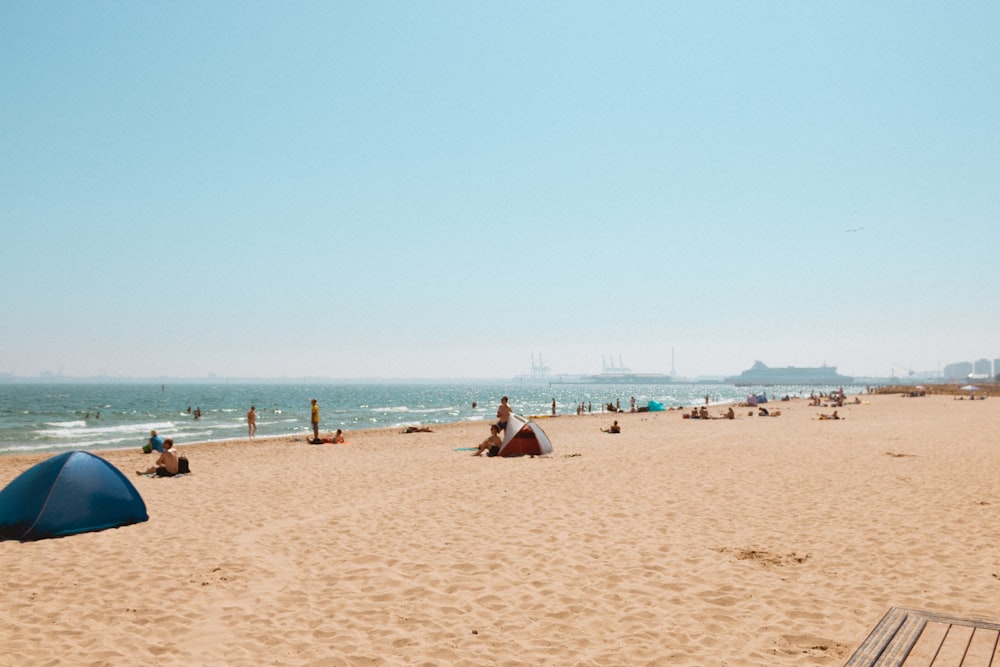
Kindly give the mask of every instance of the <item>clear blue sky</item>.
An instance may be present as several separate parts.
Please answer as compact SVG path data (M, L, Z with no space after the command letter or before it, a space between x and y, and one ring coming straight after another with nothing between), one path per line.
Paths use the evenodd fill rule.
M1000 249L1000 15L999 2L36 2L0 2L0 373L147 376L505 377L528 372L533 353L556 372L599 372L605 354L639 372L669 372L673 348L679 375L735 374L759 359L772 366L832 364L848 375L889 374L895 365L926 371L953 361L1000 357L1000 322L995 269Z

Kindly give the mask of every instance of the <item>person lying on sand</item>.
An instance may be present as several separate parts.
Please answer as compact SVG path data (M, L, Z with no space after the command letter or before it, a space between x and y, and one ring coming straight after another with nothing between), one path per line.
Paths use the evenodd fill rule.
M620 427L616 419L611 426L607 429L602 429L601 428L602 432L608 433L617 434L621 432Z
M307 439L308 444L314 445L325 444L344 444L345 441L342 429L338 429L333 435L319 438Z
M334 435L330 437L325 437L321 439L324 444L343 444L345 441L342 430L338 428Z
M835 410L831 415L824 414L820 414L818 418L821 420L837 420L841 419Z
M405 434L419 432L429 432L427 433L434 432L428 427L423 427L409 426L400 432Z

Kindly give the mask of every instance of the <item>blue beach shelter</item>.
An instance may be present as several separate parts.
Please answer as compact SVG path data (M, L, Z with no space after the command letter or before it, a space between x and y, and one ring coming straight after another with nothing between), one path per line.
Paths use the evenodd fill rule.
M116 468L104 459L84 451L73 451L55 456L33 466L9 483L0 493L0 539L37 540L105 529L142 522L148 520L145 503L131 482Z

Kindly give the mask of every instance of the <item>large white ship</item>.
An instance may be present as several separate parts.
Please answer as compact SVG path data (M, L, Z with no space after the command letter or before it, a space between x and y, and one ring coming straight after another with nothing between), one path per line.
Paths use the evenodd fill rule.
M752 367L739 375L725 378L723 382L740 386L808 385L817 386L834 386L853 383L854 378L843 376L838 374L835 367L825 365L818 367L798 367L770 368L760 361L755 361Z

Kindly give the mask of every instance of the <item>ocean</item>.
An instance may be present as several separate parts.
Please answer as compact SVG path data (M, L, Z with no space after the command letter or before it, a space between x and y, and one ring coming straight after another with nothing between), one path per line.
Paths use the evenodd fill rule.
M722 384L598 385L555 384L514 380L508 383L481 383L290 384L229 382L177 384L0 383L0 455L141 447L153 429L180 444L247 438L246 413L253 404L258 410L258 438L310 433L310 399L317 398L321 411L320 431L423 426L461 421L492 420L501 397L507 395L516 413L527 415L550 414L552 398L556 400L558 414L575 414L576 406L583 402L599 413L603 404L618 402L627 410L632 396L640 407L655 399L666 407L702 405L706 394L714 405L743 400L750 390ZM768 396L809 394L808 388L767 388Z

